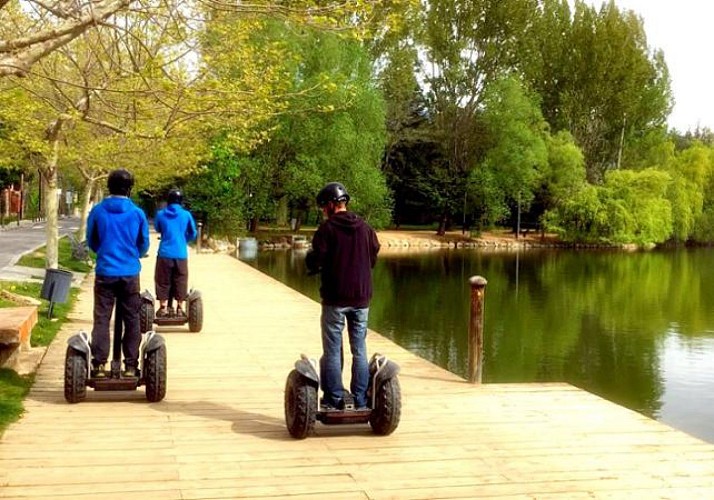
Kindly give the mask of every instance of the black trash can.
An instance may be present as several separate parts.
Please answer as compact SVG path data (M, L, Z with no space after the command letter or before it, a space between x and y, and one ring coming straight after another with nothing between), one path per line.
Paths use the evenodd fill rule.
M40 297L50 301L48 313L48 317L51 317L54 303L57 302L62 303L66 302L68 297L71 286L73 276L71 272L57 269L46 269L46 271Z

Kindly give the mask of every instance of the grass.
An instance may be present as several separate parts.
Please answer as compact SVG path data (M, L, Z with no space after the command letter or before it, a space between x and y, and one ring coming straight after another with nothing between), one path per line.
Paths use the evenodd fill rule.
M53 319L48 318L49 302L40 298L42 283L8 282L0 281L0 289L5 289L17 295L27 296L40 300L41 304L38 308L38 321L32 331L30 339L32 347L44 347L50 344L66 321L79 293L79 288L71 288L68 299L66 303L55 303L53 309ZM34 381L34 374L22 377L11 369L0 368L0 434L4 431L9 424L18 420L24 411L23 402ZM59 268L64 270L87 273L93 268L87 263L72 258L71 245L68 237L64 237L59 240L59 253L58 258ZM18 261L18 265L43 269L45 268L45 246L33 252L24 256ZM18 305L6 298L0 296L0 308L17 306Z
M58 258L59 268L65 270L86 273L92 269L90 265L85 262L73 259L71 249L71 243L67 237L62 237L59 241ZM45 259L46 251L46 247L42 247L37 250L21 257L17 264L21 266L45 269L46 265Z
M27 296L40 300L41 304L38 309L38 321L31 332L31 343L32 347L43 346L48 346L62 326L67 321L67 317L73 306L79 293L79 288L71 288L67 303L55 303L53 310L53 320L47 317L49 302L40 298L42 285L38 283L6 282L0 280L0 289L5 289L17 295ZM23 401L34 381L34 374L22 377L11 369L0 368L0 434L11 423L19 419L24 411ZM11 307L17 305L4 298L0 298L0 307Z
M0 282L0 289L5 289L15 294L27 296L40 300L41 304L38 309L38 321L31 333L31 344L33 347L42 346L48 346L54 338L67 318L79 293L79 288L71 288L69 294L67 303L55 303L53 309L53 315L52 319L48 318L49 302L40 298L40 293L43 285L39 283L5 282ZM15 305L4 299L0 299L0 307L9 307Z
M8 425L18 420L21 415L24 411L23 405L23 401L34 381L34 375L21 376L12 370L3 368L0 371L0 433L6 429Z

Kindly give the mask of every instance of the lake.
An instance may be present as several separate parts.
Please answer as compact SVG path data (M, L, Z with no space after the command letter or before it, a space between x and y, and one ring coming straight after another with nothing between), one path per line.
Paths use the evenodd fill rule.
M714 443L714 249L683 249L643 252L588 250L527 250L504 252L450 249L421 252L383 252L374 271L375 294L370 309L369 327L422 357L463 377L467 376L467 341L470 301L469 277L479 274L488 280L485 296L483 383L567 382L701 438ZM319 277L306 275L303 251L262 251L246 262L318 301Z

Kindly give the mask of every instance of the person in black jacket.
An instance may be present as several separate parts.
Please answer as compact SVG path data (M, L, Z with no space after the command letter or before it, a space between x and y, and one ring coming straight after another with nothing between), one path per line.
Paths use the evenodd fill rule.
M321 272L320 292L322 307L321 322L323 354L320 360L321 384L324 395L323 404L328 407L340 408L343 404L342 366L341 355L343 329L346 320L352 357L352 368L350 390L354 397L355 406L359 409L366 409L369 378L366 340L369 306L372 295L372 272L380 247L375 231L362 219L354 213L346 210L350 197L343 185L335 181L326 185L317 195L317 203L326 218L316 231L312 241L312 247L306 259L307 267L312 273Z

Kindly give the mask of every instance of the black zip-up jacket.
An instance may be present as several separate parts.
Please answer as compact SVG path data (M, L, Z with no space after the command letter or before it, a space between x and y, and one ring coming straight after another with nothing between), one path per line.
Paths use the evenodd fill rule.
M365 221L352 212L342 211L334 214L320 225L312 239L312 249L307 258L308 268L312 270L320 269L321 275L320 293L323 305L346 307L368 307L373 292L371 271L375 264L380 245L375 232Z

